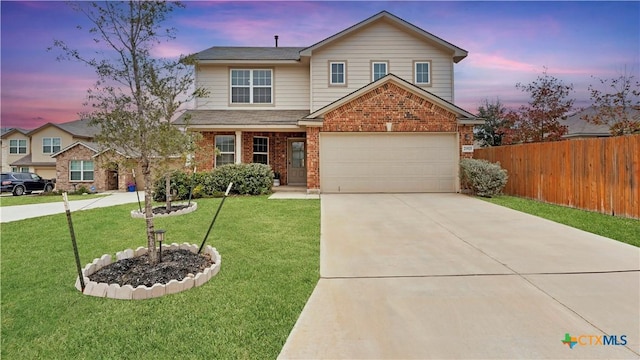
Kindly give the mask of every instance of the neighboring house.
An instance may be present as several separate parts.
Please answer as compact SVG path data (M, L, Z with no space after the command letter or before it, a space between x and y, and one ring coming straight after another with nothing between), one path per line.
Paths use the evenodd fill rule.
M568 126L568 132L562 138L580 138L603 137L607 137L611 136L610 127L609 125L598 125L588 122L581 117L588 115L592 116L596 114L596 109L592 106L578 111L572 115L569 116L560 124ZM630 109L626 113L630 115L630 117L634 116L637 118L640 111L637 109Z
M77 141L52 155L56 162L57 183L56 188L63 191L74 191L81 185L90 190L99 192L111 190L126 190L128 184L134 181L131 169L123 165L126 161L126 157L120 152L110 149L106 150L98 144L90 141ZM144 188L144 183L140 166L136 166L136 182L139 188Z
M202 148L195 156L209 168L231 163L266 163L281 175L281 184L306 186L308 192L455 192L460 190L458 174L460 157L472 157L472 150L462 146L473 144L473 126L484 122L454 104L454 65L468 56L466 51L387 12L383 11L309 47L213 47L196 54L196 84L209 90L209 97L196 99L195 108L176 120L176 125L184 125L187 118L189 130L203 133ZM220 151L216 156L212 144Z
M80 185L98 192L109 190L127 190L127 184L133 181L130 169L119 169L115 160L125 159L120 153L111 151L105 153L93 140L98 131L96 127L90 126L89 120L84 119L63 123L48 123L33 130L13 129L8 129L1 135L2 145L2 171L33 172L47 179L56 178L56 190L67 191L73 191ZM138 182L139 187L145 186L141 178ZM115 157L105 156L115 154Z
M12 163L30 154L30 141L28 135L27 137L28 130L17 128L2 128L0 137L1 149L1 159L2 163L1 170L3 172L27 172L34 171L28 166L13 166Z
M581 118L585 115L593 115L596 113L594 107L589 107L579 111L567 117L565 120L561 121L561 124L567 126L568 130L566 134L561 137L566 138L579 138L602 137L606 137L611 136L608 125L596 125L588 122Z
M53 123L48 123L28 132L25 134L15 132L11 135L7 134L3 135L3 141L5 138L12 140L24 137L26 138L27 147L26 151L21 148L19 155L12 156L9 160L9 164L12 168L23 169L28 169L44 178L56 178L56 164L55 159L50 156L63 148L77 141L90 141L96 133L95 129L90 127L87 120L77 120L69 122L57 124Z

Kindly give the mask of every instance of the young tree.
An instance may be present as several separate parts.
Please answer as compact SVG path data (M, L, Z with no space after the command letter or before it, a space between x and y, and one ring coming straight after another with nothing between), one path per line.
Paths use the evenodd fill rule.
M526 85L519 83L515 86L522 91L530 94L531 98L527 105L523 105L516 111L511 111L506 117L512 125L506 137L506 143L554 141L559 140L567 131L567 127L559 122L572 108L574 100L568 97L573 88L573 84L566 85L560 80L548 74L545 67L542 75L532 82Z
M617 78L609 79L598 79L600 83L603 87L608 88L610 92L606 92L593 85L589 85L590 97L592 101L595 112L594 114L586 114L581 118L591 123L609 126L611 134L615 136L640 132L640 81L634 81L634 76L625 72Z
M114 148L130 159L135 159L141 167L145 185L145 209L147 242L150 261L156 264L157 258L152 207L152 167L177 154L182 154L189 150L190 137L170 123L180 109L181 105L202 94L202 90L193 88L194 80L190 67L194 60L188 56L175 60L154 58L151 53L152 48L162 42L174 39L175 29L162 26L171 12L183 5L177 2L169 3L162 1L141 1L113 2L100 3L71 3L72 7L88 18L92 25L89 31L100 51L86 56L60 40L54 41L54 46L62 50L63 55L59 59L77 60L94 69L98 78L93 89L88 90L88 103L93 110L87 115L93 125L102 129L96 140L108 148Z
M479 117L485 120L485 124L477 126L476 131L474 136L476 140L480 142L482 146L500 146L502 143L502 138L504 135L504 129L507 125L507 119L506 118L507 110L497 97L495 101L491 101L488 99L484 99L478 109L478 117Z

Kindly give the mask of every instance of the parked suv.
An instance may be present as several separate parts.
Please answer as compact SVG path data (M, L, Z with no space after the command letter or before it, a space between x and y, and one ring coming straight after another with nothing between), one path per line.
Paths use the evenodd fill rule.
M55 179L50 180L41 178L40 176L34 173L26 173L8 172L6 173L1 173L1 192L12 192L14 196L20 196L24 194L29 194L34 191L42 191L49 192L53 190L55 185Z

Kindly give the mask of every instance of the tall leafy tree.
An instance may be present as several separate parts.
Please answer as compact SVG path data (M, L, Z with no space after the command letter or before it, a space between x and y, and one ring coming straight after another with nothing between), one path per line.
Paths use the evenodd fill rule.
M537 142L561 140L562 135L567 134L567 127L560 122L573 107L574 100L569 97L574 88L572 84L567 85L562 81L548 74L545 67L542 74L529 84L516 83L516 88L531 95L527 105L523 105L516 111L511 111L505 116L510 127L505 129L505 143Z
M502 139L504 135L504 129L507 125L507 118L506 120L507 109L497 97L494 102L488 99L484 99L478 109L478 117L479 117L485 120L485 124L476 127L474 137L483 146L498 146L502 145Z
M609 91L601 90L599 86L589 85L590 97L592 101L595 112L592 114L586 114L581 118L593 124L609 126L612 135L622 135L640 132L640 81L634 81L634 76L626 72L617 78L607 79L598 79L601 86Z
M145 184L145 197L146 231L150 262L157 263L151 193L152 189L152 166L159 166L170 157L189 151L191 142L188 135L182 132L171 124L171 119L175 117L182 105L196 96L203 95L201 89L193 89L194 79L190 66L194 63L192 58L168 59L156 58L151 55L153 47L175 38L175 29L164 25L170 14L184 5L177 2L153 1L114 2L108 1L103 3L71 3L72 7L86 17L92 25L88 30L99 50L94 53L83 54L63 41L55 40L53 46L62 50L61 59L77 60L94 69L97 77L94 87L88 91L87 103L92 109L86 116L102 131L95 139L106 147L116 149L140 165Z

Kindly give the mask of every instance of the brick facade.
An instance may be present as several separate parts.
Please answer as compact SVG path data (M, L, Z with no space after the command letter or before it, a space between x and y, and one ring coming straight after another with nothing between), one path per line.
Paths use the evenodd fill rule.
M253 137L260 136L269 138L269 163L274 171L281 173L281 185L287 185L287 168L288 138L306 138L307 187L308 191L315 192L320 190L319 155L320 157L319 140L320 132L436 132L459 133L460 157L472 157L473 153L461 153L461 145L473 145L473 125L458 125L457 115L393 83L388 82L325 114L322 127L306 127L306 133L276 132L242 132L242 163L251 163L253 159ZM214 168L215 135L231 135L235 136L235 132L225 131L206 131L201 134L200 150L195 154L199 170L208 171Z
M77 187L82 185L89 189L94 188L96 192L102 192L110 190L114 190L127 191L127 184L133 182L133 177L131 169L117 164L123 160L122 156L108 153L95 157L95 152L82 145L78 145L56 156L56 190L73 192ZM94 161L94 177L93 181L71 181L69 172L70 162L74 160ZM140 166L136 170L138 189L143 189L145 185Z
M280 173L282 186L288 184L287 173L288 140L292 138L305 138L305 132L258 132L248 131L242 133L241 163L249 163L253 162L253 137L268 137L268 161L274 172ZM199 171L211 171L215 166L214 158L215 138L216 135L231 135L235 136L235 132L220 132L208 131L202 133L202 138L199 145L199 151L195 153Z
M461 153L462 145L473 145L473 126L459 126L456 114L438 106L419 96L393 83L386 83L325 114L322 128L307 127L307 162L308 166L307 185L309 191L319 191L320 187L319 160L319 132L458 132L460 141L460 157L472 157L473 153Z
M307 147L307 189L310 191L317 192L320 188L319 157L319 137L320 127L307 127L306 145Z
M341 106L325 115L322 131L331 132L387 132L387 123L392 123L392 132L457 132L457 122L455 114L439 107L420 97L392 83L386 83L378 87L350 102Z

